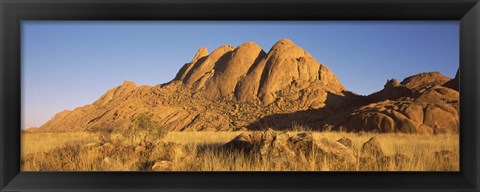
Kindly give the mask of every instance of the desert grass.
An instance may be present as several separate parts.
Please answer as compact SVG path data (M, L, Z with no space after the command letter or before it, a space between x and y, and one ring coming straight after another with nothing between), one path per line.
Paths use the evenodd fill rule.
M234 138L242 133L243 132L169 132L164 139L164 141L169 142L173 142L183 144L192 144L196 145L207 144L223 144L228 142Z
M375 136L380 142L385 155L389 156L397 154L403 154L411 160L405 165L400 167L392 164L384 165L377 161L366 164L357 163L355 168L347 170L335 169L336 166L325 160L313 159L307 162L301 162L291 165L279 166L267 161L262 161L258 156L232 151L219 150L219 147L243 132L170 132L163 138L164 142L177 143L179 147L168 148L164 146L153 146L145 150L140 150L123 142L118 136L111 135L118 140L109 143L98 140L99 134L83 132L79 133L22 133L22 171L149 171L153 164L160 159L167 160L175 166L171 170L178 171L459 171L459 135L376 134L370 133L322 132L313 132L315 138L325 137L337 140L345 136L352 140L354 150L360 159L362 155L360 151L364 142ZM299 133L293 130L290 134Z
M53 149L63 147L70 144L77 143L86 143L97 142L99 134L98 133L84 132L77 132L55 133L40 133L22 132L21 137L21 155L24 156L29 154L42 152L46 152Z

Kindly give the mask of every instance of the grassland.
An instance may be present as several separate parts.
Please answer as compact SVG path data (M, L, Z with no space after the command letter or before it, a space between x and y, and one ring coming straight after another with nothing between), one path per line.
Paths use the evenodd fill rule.
M75 132L77 133L22 133L22 171L105 171L109 170L118 171L149 171L149 169L161 155L174 165L172 170L177 171L333 171L345 171L333 169L329 162L317 162L299 163L293 166L280 167L274 166L267 161L262 161L254 156L250 156L237 152L227 152L217 150L218 146L224 145L242 132L169 132L162 141L177 143L179 148L154 147L146 151L130 146L121 141L112 142L107 149L102 143L98 133ZM352 140L354 151L359 151L363 143L374 136L378 138L386 155L402 154L411 159L406 166L399 167L394 165L380 166L376 163L365 165L358 164L355 168L346 171L459 171L459 140L458 135L425 135L403 134L373 134L369 133L359 134L339 132L313 132L314 138L325 137L335 139L346 137ZM440 158L435 153L448 152L446 158ZM86 151L86 147L91 150ZM98 147L100 144L103 148Z

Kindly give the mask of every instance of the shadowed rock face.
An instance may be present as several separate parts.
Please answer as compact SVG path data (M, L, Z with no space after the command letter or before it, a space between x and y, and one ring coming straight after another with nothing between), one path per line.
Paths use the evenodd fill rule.
M445 83L444 86L455 90L458 91L459 91L459 84L460 86L459 77L459 70L457 70L456 74L454 78L454 79L451 80Z
M376 102L383 101L389 99L389 100L398 99L402 97L406 97L410 96L414 93L411 89L406 86L401 84L395 79L390 79L392 80L388 80L384 86L384 89L381 90L370 95L368 95L368 97L372 102Z
M210 53L206 48L200 48L191 61L183 66L172 81L163 85L149 86L139 86L127 80L121 85L109 90L94 103L59 113L38 129L30 130L37 132L91 131L125 129L129 124L132 116L140 112L151 112L159 123L170 131L223 131L264 129L268 127L279 130L291 128L295 124L308 127L314 130L332 130L380 132L423 133L429 134L458 132L459 114L458 70L455 79L450 79L437 72L422 73L408 77L399 83L396 79L388 80L383 89L368 96L360 96L346 90L335 75L324 65L315 60L310 54L287 39L281 39L267 53L255 43L248 42L236 47L225 45L219 47Z

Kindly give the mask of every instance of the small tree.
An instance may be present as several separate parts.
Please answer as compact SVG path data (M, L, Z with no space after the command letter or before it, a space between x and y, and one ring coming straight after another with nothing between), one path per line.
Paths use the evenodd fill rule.
M127 129L123 134L124 138L130 139L132 145L133 144L148 145L153 144L157 144L167 133L164 128L157 122L153 120L153 114L147 112L143 112L135 115L130 118L131 122Z

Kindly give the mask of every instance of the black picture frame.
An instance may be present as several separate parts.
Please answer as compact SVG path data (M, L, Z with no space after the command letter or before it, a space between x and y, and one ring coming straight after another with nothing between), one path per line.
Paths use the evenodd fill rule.
M180 0L176 1L168 0L111 1L105 0L0 0L0 43L1 62L0 69L0 191L144 191L318 191L385 191L479 191L480 187L479 125L480 35L480 4L478 0L316 0ZM20 141L21 85L20 24L22 20L458 20L460 24L460 121L460 172L20 172Z

